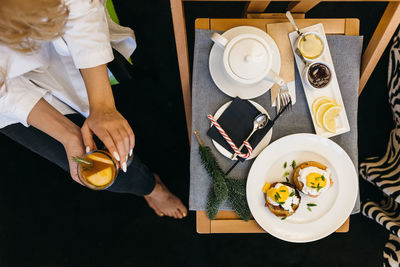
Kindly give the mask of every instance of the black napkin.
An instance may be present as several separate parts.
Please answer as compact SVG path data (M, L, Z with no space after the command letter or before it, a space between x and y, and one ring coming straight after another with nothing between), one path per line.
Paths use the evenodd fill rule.
M238 148L242 145L243 141L247 138L253 129L253 124L255 117L261 113L258 109L253 106L248 100L244 100L238 97L237 96L219 118L217 121ZM207 135L233 154L234 152L230 146L216 128L214 125L208 130ZM254 149L268 132L272 121L269 120L267 125L262 129L255 132L249 140L250 146ZM243 153L247 153L247 148L245 147L240 151ZM239 161L244 161L245 159L238 157Z

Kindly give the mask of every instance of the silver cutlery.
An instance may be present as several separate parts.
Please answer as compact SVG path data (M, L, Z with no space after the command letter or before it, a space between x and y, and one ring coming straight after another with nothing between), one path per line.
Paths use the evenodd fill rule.
M280 112L281 108L282 107L286 106L288 103L291 110L292 106L292 98L286 83L280 88L277 99L277 111Z
M266 123L268 131L267 132L272 128L277 119L281 116L284 111L288 109L288 107L292 104L290 103L289 103L283 107L275 117L275 118L268 123ZM237 165L240 161L238 159L229 169L225 174L226 175L228 175Z
M249 140L254 133L258 130L262 129L263 128L267 125L268 118L266 114L262 114L262 113L258 115L257 115L254 120L253 123L253 129L249 136L246 138L244 142ZM237 154L235 153L231 155L231 160L236 160L237 158ZM243 150L244 144L245 143L241 143L243 144L239 147L239 151Z

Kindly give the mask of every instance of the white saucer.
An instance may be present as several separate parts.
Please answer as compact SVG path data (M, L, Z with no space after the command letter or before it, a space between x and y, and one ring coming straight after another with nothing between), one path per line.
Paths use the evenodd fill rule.
M217 87L224 93L232 97L239 97L243 99L251 99L259 96L265 93L272 87L273 83L268 81L263 80L256 84L252 85L243 85L239 84L229 77L224 68L223 63L223 56L224 50L220 47L214 44L211 50L209 58L209 68L211 76ZM231 29L223 33L222 36L229 40L230 40L240 34L247 33L257 34L258 35L266 40L272 51L272 61L273 59L272 70L280 74L281 60L279 50L273 39L265 32L257 28L248 26L240 26Z
M272 127L269 131L259 143L253 150L253 152L248 159L245 160L251 159L254 158L260 154L263 150L269 143L271 139L272 135L272 129L273 131ZM232 157L232 153L231 153L222 146L215 141L213 139L212 141L217 150L224 156L228 158ZM214 116L214 117L217 121L218 119L226 109L232 102L233 101L229 101L219 108L216 112ZM253 105L262 113L267 115L270 120L270 117L266 110L260 105L257 103L253 101L248 101Z

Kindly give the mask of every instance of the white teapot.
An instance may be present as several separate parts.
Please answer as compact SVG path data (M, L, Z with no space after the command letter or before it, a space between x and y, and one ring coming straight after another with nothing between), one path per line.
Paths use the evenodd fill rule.
M217 45L224 49L223 60L224 69L229 76L235 81L244 85L250 85L258 83L262 80L266 80L282 86L285 82L278 74L273 71L271 67L273 63L272 60L271 49L265 39L253 33L246 33L238 35L229 41L224 37L217 33L213 33L211 38L215 43Z

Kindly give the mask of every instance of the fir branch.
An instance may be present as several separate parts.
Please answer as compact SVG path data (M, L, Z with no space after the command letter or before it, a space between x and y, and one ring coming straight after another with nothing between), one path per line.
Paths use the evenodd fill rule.
M207 171L211 178L211 186L209 191L206 205L207 215L209 219L215 219L219 209L219 206L227 199L228 195L228 189L225 180L225 175L222 170L218 164L216 159L212 153L210 148L206 146L201 146L200 144L199 149L200 155L203 165Z
M246 190L246 180L242 179L238 179L226 178L225 180L229 190L228 191L228 199L232 206L232 209L237 213L239 217L245 221L247 221L250 219L251 213L247 203Z
M212 220L215 219L216 216L218 212L220 204L218 202L213 190L210 190L208 194L208 196L206 204L206 213L208 218Z

